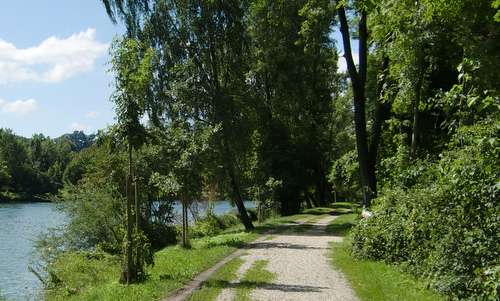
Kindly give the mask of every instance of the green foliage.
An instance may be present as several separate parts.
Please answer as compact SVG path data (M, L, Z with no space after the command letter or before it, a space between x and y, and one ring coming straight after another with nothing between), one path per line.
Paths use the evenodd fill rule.
M112 132L102 132L94 145L76 154L66 170L65 174L67 181L65 186L59 193L57 197L59 207L67 217L67 222L62 229L51 229L39 243L40 250L49 263L55 259L61 250L81 251L100 250L113 254L121 254L124 240L126 218L124 218L125 204L125 178L127 167L126 153L116 149L113 143ZM158 250L166 246L176 243L176 233L173 224L173 200L158 198L159 192L155 186L150 184L150 175L160 168L158 158L150 156L152 152L151 148L143 148L135 154L139 189L138 195L143 201L141 205L143 210L140 218L143 234L134 234L135 242L144 247L143 254L144 259L152 258L150 249Z
M0 129L0 197L7 199L13 199L28 200L48 194L55 194L63 185L63 173L75 154L72 141L65 135L55 139L50 138L40 134L33 135L33 138L25 138L17 136L9 130ZM82 133L80 134L84 137L89 137Z
M359 182L358 180L359 170L357 162L357 155L355 150L351 150L333 162L328 178L333 187L335 191L349 195L355 191L359 191Z
M355 291L356 295L362 300L371 301L380 301L391 300L395 301L404 300L419 300L424 301L443 300L443 298L425 287L425 283L410 276L402 271L399 267L390 265L383 262L377 262L370 260L362 260L354 258L350 252L352 241L348 231L359 222L359 214L343 214L333 220L327 227L326 231L333 235L345 236L341 243L332 243L331 256L333 265L341 271L349 281ZM342 206L334 209L334 212L342 212L343 207L351 207L351 204L342 204Z
M60 198L64 201L59 204L68 218L68 222L65 228L65 236L67 244L63 249L78 250L88 250L96 247L110 253L115 254L119 253L123 241L124 227L124 220L122 214L124 210L124 200L118 191L110 185L95 186L95 184L89 181L85 181L77 186L67 186L61 193Z
M500 174L498 169L500 125L495 121L460 127L439 161L431 164L427 163L420 167L424 171L414 176L418 184L386 191L377 201L374 217L362 221L353 231L353 251L357 257L386 260L390 262L403 263L415 274L427 278L436 289L454 298L474 300L497 300L500 280L499 265L499 247L500 207L498 203L498 181Z
M116 104L116 110L118 122L117 130L121 138L125 138L132 147L137 149L144 143L146 136L146 132L140 120L146 109L147 100L150 95L148 91L152 73L151 69L154 57L154 52L146 47L136 40L130 39L125 39L121 40L116 40L111 47L112 61L111 59L112 70L115 75L115 83L116 89L112 97L113 102Z
M237 215L233 214L226 214L219 216L216 215L207 210L207 214L202 218L197 220L193 227L190 234L192 237L196 237L213 236L222 232L225 230L236 226L240 223Z
M218 218L214 215L208 215L202 219L198 220L192 230L192 236L194 237L213 236L221 232L223 227L223 226Z
M496 9L497 9L497 11L494 17L495 19L495 21L500 22L500 1L498 0L494 0L492 3L492 7Z

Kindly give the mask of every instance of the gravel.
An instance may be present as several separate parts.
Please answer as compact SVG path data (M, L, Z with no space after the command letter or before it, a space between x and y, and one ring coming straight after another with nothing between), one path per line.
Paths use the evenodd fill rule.
M342 241L341 237L330 236L325 233L325 227L336 217L328 216L318 221L309 229L301 233L289 233L273 234L271 239L264 238L252 243L241 257L245 262L239 269L237 279L232 284L237 284L238 280L242 279L245 272L257 260L268 260L266 269L275 274L276 278L272 283L260 286L251 293L251 299L266 301L276 300L283 301L289 300L298 301L302 300L307 301L313 300L352 301L358 300L343 275L334 269L330 262L328 254L329 250L329 243L335 241ZM227 288L223 290L216 301L227 301L234 300L234 289Z

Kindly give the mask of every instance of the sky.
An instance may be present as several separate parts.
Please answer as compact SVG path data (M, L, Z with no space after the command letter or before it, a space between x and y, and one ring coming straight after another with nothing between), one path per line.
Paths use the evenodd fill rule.
M107 72L109 59L108 47L114 37L123 33L123 27L111 23L100 0L18 0L14 1L3 1L0 13L0 128L10 128L18 135L29 137L38 132L53 137L77 130L92 133L114 122L113 106L109 99L112 92L112 75ZM345 62L342 57L339 61L339 68L345 71ZM340 34L336 32L332 34L337 40Z
M19 135L29 137L36 133L41 133L54 137L76 130L83 130L89 134L114 122L113 106L109 99L112 89L112 76L107 73L109 57L108 47L113 38L123 32L122 28L110 22L99 0L17 0L15 1L3 1L0 13L0 128L9 128Z

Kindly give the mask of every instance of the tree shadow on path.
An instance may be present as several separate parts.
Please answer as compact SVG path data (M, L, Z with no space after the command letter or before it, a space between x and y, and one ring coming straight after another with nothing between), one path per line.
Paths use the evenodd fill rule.
M224 289L230 288L237 289L241 288L245 288L253 290L259 288L270 290L274 290L286 292L305 292L303 293L312 292L319 292L324 289L328 289L328 287L316 286L303 285L283 284L278 284L254 281L250 281L232 282L220 280L214 280L207 283L206 282L206 286Z

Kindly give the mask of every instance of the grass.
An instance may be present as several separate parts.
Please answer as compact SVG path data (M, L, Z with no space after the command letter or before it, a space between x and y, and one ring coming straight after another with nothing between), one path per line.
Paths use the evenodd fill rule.
M227 263L222 267L214 273L214 274L208 281L204 283L203 287L192 294L189 300L192 301L211 301L216 300L218 296L221 292L224 287L218 284L223 283L228 283L233 280L237 277L237 271L244 261L240 258L236 258Z
M258 287L269 283L274 279L275 279L276 275L269 271L264 268L268 265L268 260L258 260L253 263L250 269L247 270L242 280L236 287L236 293L235 300L242 301L250 301L250 295L251 291Z
M179 288L200 272L213 265L221 259L235 250L238 246L256 238L258 234L241 232L234 234L226 234L210 238L193 240L193 248L186 250L175 246L165 248L155 254L155 265L148 270L149 278L144 282L127 286L117 282L120 269L119 260L88 259L76 257L62 259L57 274L62 282L56 290L47 291L46 300L90 300L108 301L121 300L156 300Z
M221 234L213 237L206 237L192 240L192 248L187 250L174 246L168 247L155 254L155 265L147 270L149 277L144 282L127 286L118 282L121 266L119 258L108 255L97 256L86 253L69 253L61 258L55 263L56 286L50 290L46 290L45 299L49 301L76 300L95 301L134 300L157 300L178 289L200 272L208 268L243 245L255 239L261 234L271 230L281 233L291 227L296 227L299 231L308 225L300 225L299 220L311 221L322 217L316 214L305 213L296 215L271 219L257 226L254 232L244 232L241 226L228 229Z
M366 260L358 260L352 257L350 253L350 237L347 235L350 228L355 225L357 218L357 214L346 214L338 217L327 227L327 231L332 234L340 236L346 236L343 242L339 243L332 243L331 257L333 265L341 271L349 281L357 296L363 301L398 301L402 300L423 301L436 301L445 300L443 297L426 288L424 283L405 273L401 269L396 266L387 264L383 262Z
M342 215L339 216L335 219L327 226L326 231L331 234L337 236L344 236L348 233L349 229L355 225L358 215L354 213L350 213Z
M257 260L252 265L245 273L243 277L240 281L237 281L237 271L244 261L240 258L236 258L226 264L222 267L207 281L203 284L202 288L194 292L189 299L191 301L215 301L224 288L235 288L235 300L242 301L250 301L250 292L259 286L270 283L275 277L275 275L264 268L268 265L268 260Z

